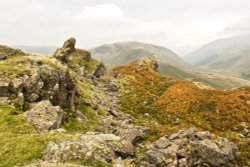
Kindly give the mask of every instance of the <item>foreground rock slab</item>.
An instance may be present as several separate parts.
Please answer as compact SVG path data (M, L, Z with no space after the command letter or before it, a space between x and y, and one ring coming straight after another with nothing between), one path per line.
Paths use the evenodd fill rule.
M103 134L95 132L89 132L81 136L80 140L65 141L55 142L50 142L45 150L44 159L46 161L54 163L69 161L69 160L84 159L100 160L102 161L111 162L118 157L116 157L116 152L123 148L124 146L122 142L120 137L113 134Z
M50 102L49 100L45 100L38 103L33 104L32 108L23 114L24 116L30 124L34 125L39 132L45 132L49 130L58 129L61 125L63 122L65 115L62 109L58 106L53 106Z
M235 144L229 141L225 138L219 138L216 140L212 140L210 132L197 132L194 128L190 128L190 129L173 134L169 136L165 136L161 138L152 144L148 146L147 150L145 154L141 160L141 167L176 167L174 166L183 167L191 167L195 166L206 167L229 167L233 166L232 161L236 159L239 155L239 151Z

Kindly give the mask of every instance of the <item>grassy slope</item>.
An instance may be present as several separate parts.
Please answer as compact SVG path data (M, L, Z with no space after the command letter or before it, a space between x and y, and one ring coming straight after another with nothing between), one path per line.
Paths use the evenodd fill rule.
M47 145L48 141L52 141L62 139L69 139L73 137L65 134L38 134L35 129L31 125L27 124L25 118L20 115L21 111L4 106L0 105L0 139L1 137L0 143L1 147L0 152L0 166L6 167L9 166L22 165L29 162L42 158L43 152Z
M7 167L11 166L27 164L42 158L44 149L45 149L49 141L63 140L75 138L78 138L79 134L96 128L96 124L101 116L89 106L85 105L87 101L91 100L90 93L93 91L88 82L79 80L73 70L79 66L78 63L84 64L86 70L91 72L99 62L91 59L89 62L81 62L77 61L80 55L76 55L71 62L72 68L70 71L71 76L75 78L78 91L78 95L75 100L79 109L86 117L88 121L85 124L77 120L74 112L66 109L65 111L67 115L67 122L63 126L68 132L64 134L55 133L57 134L40 134L30 125L26 123L26 121L22 115L22 111L5 106L0 105L0 154L0 166ZM31 74L34 69L30 68L31 59L38 59L35 57L31 58L29 54L18 53L5 60L0 61L0 78L16 78ZM38 57L40 63L51 67L52 68L59 69L65 72L64 66L59 62L47 57ZM84 160L80 160L73 163L85 165L100 166L109 166L101 162Z
M235 142L236 142L241 152L241 156L238 163L241 164L249 165L249 154L250 150L249 145L249 141L240 138L236 133L241 129L240 122L250 122L249 118L250 108L246 101L249 100L250 88L241 89L232 91L204 90L199 88L189 81L179 81L172 78L165 78L161 76L153 70L142 70L132 65L116 68L116 72L122 75L120 79L124 84L123 88L120 92L121 96L120 101L122 110L131 114L137 118L137 123L145 125L149 127L148 140L153 140L163 135L170 134L184 128L195 127L201 130L208 130L219 136L226 137ZM150 117L146 119L143 117L144 113L149 113ZM154 120L159 123L155 125Z

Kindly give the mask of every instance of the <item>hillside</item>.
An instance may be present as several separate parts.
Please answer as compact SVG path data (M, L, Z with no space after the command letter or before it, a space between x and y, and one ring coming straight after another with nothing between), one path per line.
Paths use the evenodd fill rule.
M120 43L108 44L89 50L94 58L105 63L107 67L111 68L119 65L123 65L128 64L138 58L149 57L155 58L158 62L159 67L158 69L160 73L167 76L171 76L176 77L180 79L184 79L191 80L195 82L199 85L203 87L217 88L222 89L229 89L236 88L247 85L250 85L250 82L245 79L248 75L246 73L243 77L241 76L233 75L212 70L204 69L200 69L196 67L190 65L186 63L177 55L168 49L163 47L154 45L137 42L124 42ZM29 53L36 53L40 54L51 55L56 49L56 47L50 46L17 46L17 48L22 49ZM159 54L161 56L155 56ZM246 66L248 64L246 61Z
M122 43L107 44L96 48L90 49L93 57L98 60L104 62L107 66L112 67L120 65L125 65L139 58L151 57L157 60L159 67L158 69L161 74L168 76L177 77L175 78L191 80L195 82L199 85L205 87L224 89L230 89L239 87L247 85L250 85L250 81L248 81L240 77L209 70L201 69L190 65L185 62L177 55L170 50L166 48L159 46L144 43L136 42L120 42Z
M250 57L250 35L243 35L245 36L240 36L229 38L217 40L210 43L184 57L185 60L193 65L202 66L206 68L219 70L231 73L234 73L247 76L247 75L250 71L250 65L249 67Z
M83 49L75 48L76 41L73 37L64 42L63 46L57 49L52 56L46 56L26 53L0 44L0 166L7 167L13 166L32 167L97 167L110 167L114 166L145 167L199 166L226 167L249 166L249 119L250 91L249 86L229 91L202 89L192 82L162 75L158 71L158 62L150 57L135 60L127 65L115 67L111 70L107 71L104 64L92 58L91 53Z
M122 111L132 114L136 119L136 122L140 125L146 125L150 128L148 136L149 140L153 140L158 134L159 136L172 133L179 130L179 128L191 127L195 127L199 129L208 129L214 133L221 136L222 135L240 143L238 146L240 147L244 156L249 157L249 149L248 142L240 139L236 135L244 125L242 122L249 122L250 103L249 102L250 88L243 88L232 91L225 91L201 89L193 83L189 81L185 81L167 77L163 77L151 68L143 68L144 70L139 66L140 61L137 61L129 65L115 68L117 72L126 78L127 83L124 88L120 91ZM240 160L246 162L244 158Z
M122 43L117 43L102 45L102 46L91 49L90 50L94 58L100 61L102 61L106 64L111 67L114 67L120 65L125 65L139 58L151 57L157 59L157 60L159 64L159 71L163 74L169 75L173 75L181 78L191 76L192 70L192 66L191 66L185 62L178 56L175 53L168 49L163 47L145 43L137 42L120 42Z

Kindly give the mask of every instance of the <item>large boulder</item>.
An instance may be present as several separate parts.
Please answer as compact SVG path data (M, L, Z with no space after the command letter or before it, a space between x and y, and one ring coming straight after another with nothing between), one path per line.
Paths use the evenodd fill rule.
M224 138L219 138L216 140L212 140L210 132L199 132L192 128L185 131L181 131L177 133L167 136L162 137L151 145L149 145L145 154L141 160L141 166L144 167L152 166L153 167L175 167L173 166L184 167L201 166L208 167L228 167L233 166L232 161L236 159L239 155L239 151L235 144L231 142Z
M54 106L47 100L45 100L38 103L33 104L32 108L23 114L24 116L30 124L34 125L39 132L46 132L49 130L58 129L61 125L63 122L65 118L65 115L62 109L58 106Z
M45 161L51 162L55 163L68 161L72 160L83 159L101 160L102 161L111 162L115 159L117 158L116 155L116 151L121 149L123 146L123 144L120 137L113 134L105 134L94 132L89 132L83 135L82 135L80 139L78 140L73 140L69 141L69 140L57 142L49 142L49 143L45 151L44 158Z

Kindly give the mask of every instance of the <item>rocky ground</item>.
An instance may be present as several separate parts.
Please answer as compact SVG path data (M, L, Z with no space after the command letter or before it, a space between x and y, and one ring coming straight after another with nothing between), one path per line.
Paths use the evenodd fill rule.
M59 48L51 58L35 55L27 55L20 51L13 51L9 48L1 52L0 57L1 64L8 63L13 63L17 66L21 64L28 68L27 71L19 75L10 75L8 71L1 71L0 88L0 101L5 105L17 108L23 111L22 115L28 123L36 129L38 133L44 135L61 133L70 135L69 139L52 140L46 143L47 145L43 152L43 156L39 159L32 160L32 162L16 166L37 167L82 167L85 165L78 165L78 161L85 160L100 161L107 166L126 167L124 166L159 167L225 167L236 166L233 162L237 159L240 154L236 145L225 138L214 137L207 131L199 131L194 128L183 130L168 136L164 136L151 143L144 141L148 127L136 124L133 116L120 110L119 94L122 84L118 76L106 71L105 67L102 63L92 60L91 56L87 51L75 48L75 39L71 38L65 42L62 48ZM73 134L68 129L64 127L71 119L75 119L83 125L88 124L93 120L85 111L86 108L95 114L98 119L94 119L97 124L91 128L88 128L85 132L75 130ZM139 66L156 70L157 66L156 62L148 59L139 62ZM18 54L25 55L22 59L18 57L12 60L11 56ZM144 114L144 119L147 119L148 114ZM248 125L245 125L247 130Z

